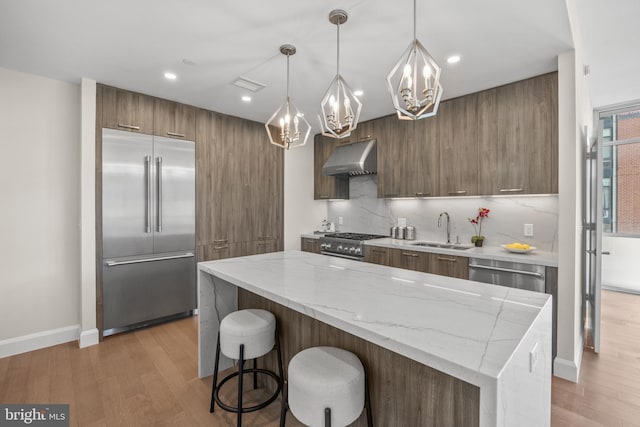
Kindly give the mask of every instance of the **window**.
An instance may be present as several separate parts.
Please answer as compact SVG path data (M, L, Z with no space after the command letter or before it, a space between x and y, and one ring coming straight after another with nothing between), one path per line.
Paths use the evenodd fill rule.
M609 113L600 113L603 129L603 232L610 233L640 236L640 109L636 107Z

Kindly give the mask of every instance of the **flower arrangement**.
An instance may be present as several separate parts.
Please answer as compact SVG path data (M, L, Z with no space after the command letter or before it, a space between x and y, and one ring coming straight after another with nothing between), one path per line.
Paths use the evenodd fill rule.
M471 239L472 244L473 242L477 246L481 246L485 236L482 236L482 224L484 219L488 217L490 210L486 208L479 208L477 216L474 218L468 218L468 221L472 224L474 228L475 234Z

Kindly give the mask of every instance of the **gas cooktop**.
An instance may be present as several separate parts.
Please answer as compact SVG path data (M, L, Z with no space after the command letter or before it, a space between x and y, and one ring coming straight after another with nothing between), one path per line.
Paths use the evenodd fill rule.
M323 235L326 238L337 238L358 241L362 241L380 238L384 238L389 236L381 235L370 234L360 233L352 233L343 232L339 233L331 233Z

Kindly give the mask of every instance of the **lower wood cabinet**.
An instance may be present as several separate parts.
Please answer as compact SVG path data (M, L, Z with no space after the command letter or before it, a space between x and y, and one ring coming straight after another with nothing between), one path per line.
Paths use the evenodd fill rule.
M381 247L365 246L364 257L365 262L377 264L387 266L391 266L390 257L390 249Z
M468 268L468 257L456 256L402 249L396 249L373 246L365 246L365 262L394 267L457 278L465 279L469 279Z
M428 272L429 254L424 252L399 249L391 249L391 266L421 272Z
M454 256L432 253L428 253L428 273L463 279L469 279L469 257Z
M301 237L301 250L304 251L313 253L320 254L321 250L319 239Z

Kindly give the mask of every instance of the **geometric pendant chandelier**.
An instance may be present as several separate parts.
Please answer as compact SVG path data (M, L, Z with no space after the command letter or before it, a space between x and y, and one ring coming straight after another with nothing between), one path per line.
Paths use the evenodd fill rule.
M348 18L347 13L343 10L336 9L329 13L329 21L333 24L337 26L337 72L321 102L321 106L322 114L319 118L321 130L323 135L335 138L343 138L347 137L356 129L362 107L361 103L340 74L340 25L346 22Z
M295 106L291 100L289 94L289 57L296 53L296 48L292 45L285 44L280 47L280 52L287 56L286 83L286 100L274 113L265 125L265 127L271 143L279 147L286 149L300 147L306 144L310 134L311 127L303 115Z
M437 113L443 90L440 81L441 68L416 37L416 0L414 0L413 40L387 77L387 86L399 119L408 120L415 120L433 116Z

